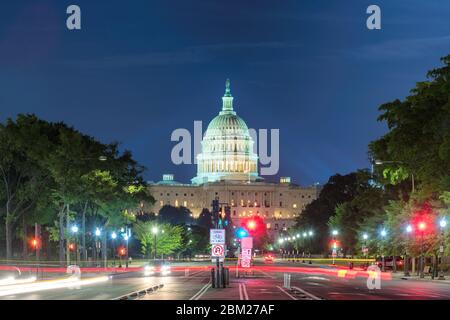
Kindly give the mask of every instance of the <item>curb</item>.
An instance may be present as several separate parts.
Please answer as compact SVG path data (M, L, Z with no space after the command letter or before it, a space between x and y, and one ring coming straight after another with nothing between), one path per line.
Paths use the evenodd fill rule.
M127 294L114 299L112 300L135 300L146 295L146 294L150 294L153 293L159 289L163 288L164 286L164 284L160 284L151 287L133 292Z

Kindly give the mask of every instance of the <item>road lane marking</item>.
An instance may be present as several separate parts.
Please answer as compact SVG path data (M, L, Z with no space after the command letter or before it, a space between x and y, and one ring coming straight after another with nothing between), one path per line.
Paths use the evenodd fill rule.
M205 284L196 294L189 299L190 300L197 300L202 297L211 286L211 285L210 281L209 283Z
M293 286L292 288L295 290L301 291L300 292L314 300L321 300L320 298L302 289L298 287Z
M240 300L249 300L248 294L247 292L246 285L241 283L239 285L240 296Z
M299 300L293 296L286 291L286 290L279 286L276 287L279 289L288 296L292 299L295 300Z

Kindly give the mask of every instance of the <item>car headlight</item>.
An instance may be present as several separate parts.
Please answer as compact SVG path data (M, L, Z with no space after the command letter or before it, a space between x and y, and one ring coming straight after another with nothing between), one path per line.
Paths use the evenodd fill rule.
M164 271L169 271L170 270L170 266L162 266L161 270Z
M144 269L144 275L150 275L154 273L154 267L152 266L145 266Z

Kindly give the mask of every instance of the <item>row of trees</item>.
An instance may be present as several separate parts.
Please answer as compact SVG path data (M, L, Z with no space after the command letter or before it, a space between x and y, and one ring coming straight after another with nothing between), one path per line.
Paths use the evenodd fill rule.
M428 81L420 82L403 101L399 100L384 104L379 109L381 114L378 120L387 123L388 133L369 144L369 157L374 166L373 170L362 170L342 176L336 175L330 178L317 199L307 206L303 214L298 218L297 225L299 229L311 228L316 231L313 251L330 253L331 229L339 230L339 240L345 254L362 255L361 249L364 245L369 247L369 252L396 255L400 255L407 250L413 254L419 254L423 241L425 252L436 255L444 237L448 237L448 230L440 230L438 221L449 216L450 198L450 55L442 59L444 66L428 72ZM418 232L417 225L421 221L427 226L422 232ZM415 229L409 233L405 231L409 224ZM448 255L450 247L445 248ZM381 230L387 232L383 236Z
M140 203L154 201L148 193L142 175L144 168L135 161L129 151L120 152L117 143L104 144L62 123L47 122L32 115L19 114L15 120L11 119L0 125L0 217L3 226L0 235L4 235L5 256L7 260L13 258L13 242L21 239L23 255L27 256L30 227L35 226L39 246L46 249L48 259L56 242L59 252L59 259L62 263L70 254L67 240L70 236L70 226L75 223L81 226L81 251L83 258L87 258L87 242L95 236L90 231L95 227L105 230L119 227L131 223L140 209ZM106 244L107 233L103 232L101 241Z

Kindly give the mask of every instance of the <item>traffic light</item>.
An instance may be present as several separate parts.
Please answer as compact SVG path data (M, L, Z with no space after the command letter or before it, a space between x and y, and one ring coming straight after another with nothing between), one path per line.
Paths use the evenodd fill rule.
M422 221L418 223L418 229L423 232L424 231L426 230L426 223Z
M69 245L69 250L72 251L75 249L75 244L71 243Z
M39 243L38 239L34 238L31 240L31 245L35 250L38 249L39 245Z
M245 228L239 227L241 228L236 229L236 236L239 238L243 238L248 236L248 232Z
M257 224L255 220L249 220L246 225L246 226L249 231L252 231L256 230L257 226Z
M126 253L126 249L124 248L119 248L119 254L120 256L124 256Z

